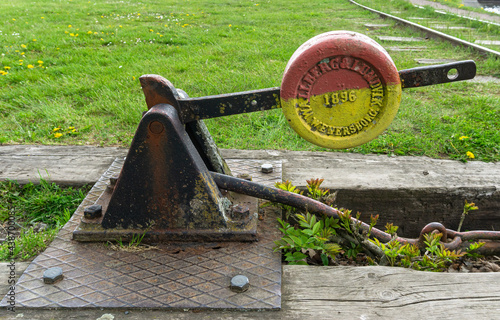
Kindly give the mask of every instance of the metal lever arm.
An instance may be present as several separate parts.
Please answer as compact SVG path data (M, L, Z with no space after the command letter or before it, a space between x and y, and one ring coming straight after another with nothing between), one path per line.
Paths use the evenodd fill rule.
M419 87L438 84L473 79L476 73L476 66L475 62L471 60L462 61L445 64L408 69L399 71L399 73L403 89L414 87Z
M218 95L195 98L179 99L181 121L185 123L198 120L230 115L281 108L280 95L280 87ZM475 77L476 69L475 61L470 60L446 64L408 69L399 71L403 89L471 79ZM449 72L456 70L454 75Z

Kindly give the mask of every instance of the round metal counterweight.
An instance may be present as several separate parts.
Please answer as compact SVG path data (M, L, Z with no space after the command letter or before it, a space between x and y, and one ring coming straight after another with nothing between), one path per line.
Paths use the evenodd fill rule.
M348 148L363 144L375 138L387 128L397 113L401 97L401 84L399 74L390 56L380 45L368 37L358 33L345 31L335 31L321 34L311 39L298 48L291 58L285 70L280 91L282 109L291 127L303 138L317 145L335 149Z

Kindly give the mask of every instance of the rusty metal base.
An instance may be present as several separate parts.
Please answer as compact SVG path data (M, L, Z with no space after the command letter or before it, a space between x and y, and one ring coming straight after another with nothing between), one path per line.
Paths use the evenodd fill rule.
M258 203L258 199L240 194L231 193L231 201L234 205L238 204L243 205L249 208L251 214L247 219L240 221L230 221L230 226L236 228L222 229L212 229L190 230L187 232L184 230L159 230L127 229L104 229L101 224L102 218L95 220L88 220L83 217L79 225L73 233L73 239L79 241L115 241L118 239L125 242L133 241L134 238L142 237L144 243L167 242L177 241L182 242L191 241L195 242L232 241L257 241L256 228L257 230ZM112 191L108 187L97 200L96 204L102 205L103 211L107 208Z
M96 184L72 217L49 247L32 262L16 284L16 308L122 308L191 309L279 310L281 306L281 254L273 251L274 241L280 237L276 222L276 216L264 216L258 223L257 242L229 242L161 244L153 248L114 250L112 245L104 243L82 243L70 239L83 214L83 208L96 201L104 191L109 177L120 170L123 160L115 162ZM241 172L253 174L255 181L267 181L269 186L281 178L281 163L274 162L275 172L269 176L258 172L262 162L251 160L227 160L235 175ZM229 288L231 278L238 274L246 275L250 281L250 288L244 293L233 293ZM59 267L63 268L64 280L52 285L43 283L42 273L49 267ZM7 306L7 299L3 298L0 306Z

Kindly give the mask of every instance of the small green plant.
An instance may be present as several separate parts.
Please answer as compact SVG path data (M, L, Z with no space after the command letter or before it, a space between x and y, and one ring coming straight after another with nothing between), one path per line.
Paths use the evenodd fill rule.
M285 256L285 260L290 264L303 265L307 265L307 257L318 263L320 259L322 265L329 265L331 259L334 259L335 255L341 252L341 247L337 244L328 242L330 237L335 234L335 228L338 227L338 220L334 219L330 217L326 217L318 221L315 215L308 213L306 215L296 214L301 228L295 228L288 223L278 218L278 220L281 225L280 229L284 236L279 240L275 241L275 251L279 250L283 250Z
M309 179L311 180L306 180L307 184L308 196L313 199L320 201L321 200L329 194L329 189L321 189L320 187L324 180L325 179Z
M394 226L393 223L387 223L385 226L385 232L391 235L392 236L396 235L396 233L399 227L398 226Z
M280 208L285 218L285 220L288 220L297 210L296 208L291 206L279 203L271 202L266 202L260 207L273 206ZM290 181L287 180L283 182L277 182L275 183L275 187L282 190L298 194L302 194L302 193L297 187L293 185Z
M380 242L378 239L370 239L370 241L380 248L388 262L392 266L400 266L408 268L412 268L418 270L439 271L443 271L457 259L465 255L464 252L446 249L444 245L440 241L442 234L438 233L432 233L424 235L425 253L422 255L418 247L413 244L402 244L398 241L394 239L385 244Z
M480 253L479 255L476 251L485 245L485 242L473 242L466 251L466 256L470 257L475 259L483 257Z
M466 199L464 205L462 214L460 220L459 225L457 229L457 232L460 232L464 219L465 221L466 214L467 216L470 211L478 210L479 209L475 204L474 202L469 203Z

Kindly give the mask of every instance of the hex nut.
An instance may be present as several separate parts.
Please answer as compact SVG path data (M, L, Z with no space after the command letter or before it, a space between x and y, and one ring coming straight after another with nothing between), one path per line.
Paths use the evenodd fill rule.
M248 206L238 204L234 206L233 205L231 215L232 219L239 220L245 219L249 216L250 212L250 210Z
M241 293L247 291L249 287L250 286L248 277L247 277L243 275L236 275L231 279L231 283L230 288L233 292Z
M103 206L94 204L95 205L88 206L84 211L84 217L87 219L94 219L98 218L102 216L102 207Z
M46 270L45 271L43 275L43 280L45 284L53 284L63 279L64 277L62 268L58 267L53 267Z
M261 172L266 173L272 173L273 171L273 165L268 163L266 163L261 166Z

